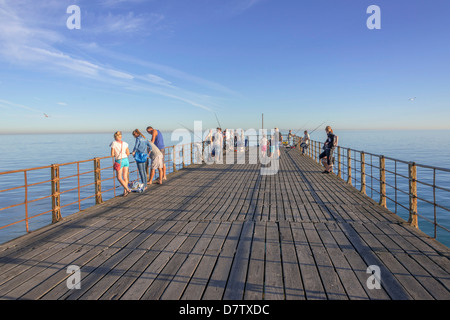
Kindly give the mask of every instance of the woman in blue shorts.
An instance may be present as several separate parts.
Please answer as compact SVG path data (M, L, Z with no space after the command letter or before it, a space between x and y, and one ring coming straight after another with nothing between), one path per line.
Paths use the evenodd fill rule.
M123 197L127 196L130 192L130 190L128 187L128 182L129 162L128 157L130 153L129 151L128 144L122 140L122 133L118 130L114 135L115 140L110 144L111 150L111 156L114 157L114 163L118 163L114 165L114 166L117 171L117 178L120 184L123 186L124 190Z

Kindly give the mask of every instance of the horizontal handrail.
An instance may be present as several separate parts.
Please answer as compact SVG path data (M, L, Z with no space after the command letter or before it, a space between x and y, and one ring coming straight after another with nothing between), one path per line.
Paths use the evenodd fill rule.
M376 192L379 197L379 204L387 208L386 200L391 201L394 205L394 213L398 214L397 207L404 209L408 212L408 222L413 226L418 228L418 219L419 217L433 225L433 238L437 239L437 228L450 232L449 229L438 222L437 209L443 209L446 213L450 211L448 203L444 204L438 202L436 198L436 191L450 193L450 188L445 185L437 185L435 176L439 173L450 173L450 169L437 167L415 163L397 159L390 157L344 147L337 146L334 151L333 155L334 159L333 172L340 178L345 180L355 188L360 187L360 191L367 195L366 190L366 186L372 192ZM307 155L319 163L319 156L322 151L323 143L311 139ZM423 203L432 207L433 220L418 211L418 200ZM427 198L419 195L418 186L430 188L433 195L433 199ZM429 169L433 170L432 177L419 179L417 173L418 169ZM393 168L388 168L386 164L388 161L393 163ZM371 171L375 169L377 176L374 176L372 172L368 172L368 167ZM407 187L406 191L399 186L400 179L403 183L400 186ZM386 191L386 186L392 189L390 193ZM406 166L400 171L398 165ZM367 186L367 178L369 178L371 185ZM379 160L374 163L372 157L374 157ZM375 181L378 187L372 186ZM370 164L366 159L370 156ZM344 166L345 171L342 171L342 166Z
M0 230L25 223L25 233L31 232L29 225L30 221L36 218L51 213L52 217L52 223L56 223L62 219L61 211L65 212L70 207L77 205L76 213L84 210L81 204L90 199L95 200L94 205L102 203L104 195L112 193L116 197L116 189L121 186L116 184L117 174L113 167L113 157L106 156L96 158L24 169L13 170L0 172L0 177L17 174L23 174L24 183L18 186L0 189L0 196L7 197L13 192L16 199L18 192L22 192L23 200L15 202L0 208L0 215L11 209L24 208L24 218L19 218L0 226ZM193 163L194 142L188 144L166 147L164 162L169 172L175 172L189 164ZM49 194L32 199L28 196L30 188L45 184L50 184L52 188ZM29 182L30 173L49 170L45 174L50 174L51 178L36 182ZM137 169L129 171L130 178L136 173L136 179L129 178L131 183L140 179L139 173ZM84 171L80 171L80 165L93 163L93 166ZM66 196L70 197L70 201L63 204L62 198ZM109 165L100 165L102 160L111 161ZM70 184L68 188L60 186L66 182ZM101 173L110 174L104 178ZM158 178L158 172L156 172L154 179ZM131 159L130 164L136 162ZM61 173L68 173L62 177ZM8 200L13 201L11 196ZM86 196L81 194L87 192Z
M450 208L436 200L436 191L443 192L450 192L448 187L436 184L436 173L441 172L449 173L450 169L442 168L419 164L380 155L338 146L335 152L335 165L333 169L335 174L355 187L359 186L364 194L369 190L373 199L373 192L379 196L379 204L387 208L387 200L394 204L393 212L397 214L397 206L409 212L409 221L413 226L418 227L417 217L433 223L434 228L434 238L437 238L437 228L448 231L448 229L437 222L437 208L449 212ZM15 174L24 174L24 184L0 190L0 195L23 190L23 201L15 202L0 208L0 215L9 209L17 209L20 205L24 207L25 218L0 226L0 230L5 228L24 223L26 232L30 232L29 221L37 217L51 213L53 223L62 220L61 210L77 205L77 212L84 210L82 203L95 198L95 204L103 203L103 198L112 193L115 198L118 186L115 181L117 177L112 165L113 161L111 156L104 156L91 159L31 168L0 172L0 176ZM195 163L194 154L201 142L202 153L206 145L204 141L166 147L164 162L169 171L175 172L187 165ZM30 188L50 183L52 187L51 193L31 200L30 196ZM306 154L318 162L323 143L311 140ZM435 217L431 220L417 211L417 200L433 207ZM36 182L28 182L30 174L40 170L49 170L52 178ZM417 179L417 168L433 169L433 182ZM426 198L417 192L417 185L433 189L434 199ZM71 186L62 190L61 183L69 182L76 178L76 186ZM76 197L64 204L60 203L62 197L73 195L76 191ZM80 164L94 163L90 169L80 172ZM130 176L136 174L136 178L129 180L134 181L139 179L138 169L129 172ZM399 178L404 181L403 186L408 185L407 191L399 187ZM254 142L254 137L259 145L258 136L245 136L248 140ZM386 166L386 161L392 161L394 165L392 170ZM397 164L409 166L402 171L398 171ZM298 145L300 137L294 137L293 145ZM109 165L100 165L102 161L111 161ZM61 172L67 171L68 175L61 176ZM287 135L283 135L283 141L287 142ZM377 159L376 164L372 158ZM107 176L111 171L113 175Z

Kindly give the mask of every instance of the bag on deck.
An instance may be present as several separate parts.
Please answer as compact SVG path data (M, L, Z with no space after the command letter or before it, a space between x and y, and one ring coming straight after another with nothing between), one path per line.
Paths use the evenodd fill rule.
M134 182L129 184L129 189L130 187L131 192L139 192L139 193L143 192L144 186L145 185L136 181Z

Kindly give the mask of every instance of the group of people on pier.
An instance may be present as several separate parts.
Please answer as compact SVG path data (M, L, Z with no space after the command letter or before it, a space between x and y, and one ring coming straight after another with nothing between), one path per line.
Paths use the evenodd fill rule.
M148 185L152 184L156 170L158 170L159 176L157 183L161 185L166 178L166 165L164 159L164 151L165 147L162 133L158 130L148 125L145 131L153 137L148 139L141 133L139 129L135 129L132 134L135 139L135 146L130 154L128 143L122 140L122 132L118 131L114 133L115 140L110 144L111 150L111 155L114 159L114 168L117 172L117 179L124 189L123 196L127 196L131 191L129 185L129 163L128 156L131 154L135 159L142 184L142 192L146 189ZM150 167L150 176L147 180L147 171L149 165Z
M264 163L264 159L268 157L271 158L275 156L279 160L281 155L280 150L281 145L282 146L283 142L283 138L281 133L278 128L275 128L270 136L267 136L264 132L263 134L259 144L260 152L261 152L260 156Z
M325 131L327 135L327 138L324 144L322 153L319 156L319 160L324 167L324 171L321 173L327 174L331 173L333 168L334 158L333 153L338 143L338 136L335 135L331 126L326 126ZM301 150L301 154L304 155L309 145L310 141L310 136L305 129L303 138L299 140L298 144ZM294 136L289 129L288 139L290 148L295 147L293 144Z
M122 132L118 131L114 133L114 141L110 144L111 150L111 155L114 160L113 164L114 168L117 172L117 179L124 189L123 196L127 196L131 191L129 185L129 163L128 156L131 154L135 159L142 185L142 192L146 189L148 185L152 184L155 175L155 171L158 170L159 175L156 183L161 184L166 180L165 147L162 132L149 126L145 129L150 136L151 134L151 139L147 139L145 135L141 133L140 129L136 129L131 133L135 139L135 144L133 149L130 153L128 143L122 140ZM223 130L217 127L215 132L211 129L204 141L205 145L205 155L207 155L209 162L213 161L218 162L222 161L223 151L244 151L249 145L248 137L244 136L244 130L234 132L230 129ZM283 142L283 138L278 128L275 128L269 138L264 132L259 143L259 147L261 159L276 156L278 160L281 157L280 148ZM324 144L323 151L318 157L324 167L323 173L331 173L334 161L333 152L338 143L338 138L329 125L325 129L327 138ZM305 129L303 137L298 140L297 144L294 143L295 134L293 134L291 129L287 137L287 147L292 148L299 147L303 156L311 141L309 133ZM147 173L150 166L150 175L147 180Z
M216 161L221 163L223 155L223 151L233 152L235 151L245 151L249 144L248 137L244 135L244 131L242 129L240 130L227 129L223 130L219 127L217 127L215 133L211 128L204 140L205 146L205 154L207 158L208 162Z

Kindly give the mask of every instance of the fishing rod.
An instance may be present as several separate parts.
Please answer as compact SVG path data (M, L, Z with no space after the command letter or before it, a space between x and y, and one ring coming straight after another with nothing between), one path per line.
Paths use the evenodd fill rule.
M196 137L200 139L200 141L202 141L204 140L200 137L193 131L182 124L181 123L177 123L180 125L196 136Z
M318 126L312 131L308 133L310 135L324 124L326 123L326 121L322 123ZM299 142L295 145L299 145L300 141ZM288 153L290 151L289 149Z
M311 134L324 124L326 123L326 121L322 123L318 126L311 132L308 134Z
M294 136L302 129L306 127L306 125L310 122L308 121L303 125L293 134Z
M219 126L219 128L223 128L222 127L220 123L216 113L214 111L215 116Z
M195 142L194 140L194 144L191 145L191 150L193 150L193 146L196 145L198 146L196 150L196 157L195 159L201 159L199 160L195 160L201 162L203 161L203 157L204 156L200 155L200 158L198 158L198 154L197 152L203 153L203 139L200 137L193 131L187 127L180 123L177 123L180 125L190 132L198 138L200 139L200 142Z

